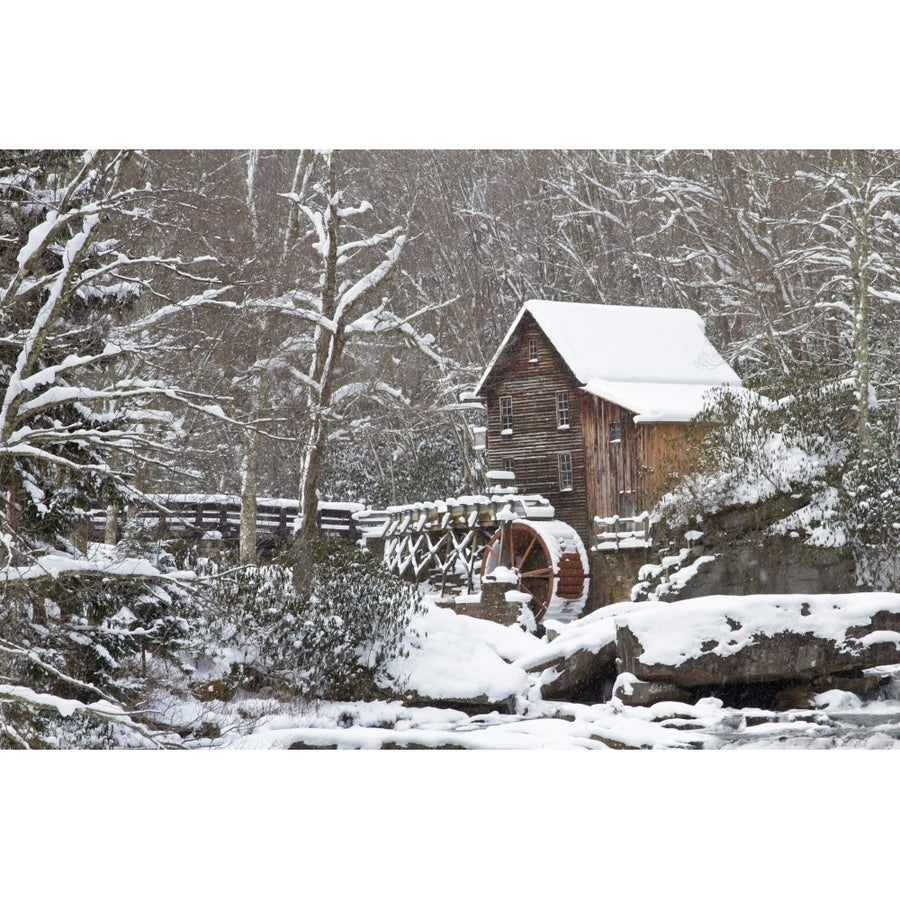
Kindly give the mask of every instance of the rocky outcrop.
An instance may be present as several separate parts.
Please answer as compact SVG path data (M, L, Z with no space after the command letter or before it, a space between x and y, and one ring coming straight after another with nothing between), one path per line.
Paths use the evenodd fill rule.
M874 687L861 671L876 666L900 664L900 595L871 593L838 595L763 595L744 597L703 597L670 604L654 604L644 613L635 612L617 621L616 642L620 681L634 689L620 698L634 706L673 689L710 691L735 686L766 684L777 686L783 697L790 697L792 689L798 697L814 685ZM664 686L652 691L645 684Z
M655 595L670 601L717 594L798 593L843 593L857 590L853 560L844 547L811 545L798 532L778 533L777 523L785 521L808 503L807 497L779 495L759 504L726 509L710 515L692 531L684 533L667 533L660 525L657 538L670 543L670 553L681 547L680 554L668 558L677 560L677 565L658 567L653 576L646 580L640 595L647 596ZM678 571L693 567L688 577L678 578ZM702 565L693 565L702 558Z
M617 651L615 639L611 639L608 643L594 649L583 648L575 650L568 655L557 656L547 662L532 667L531 672L540 671L545 673L540 685L541 697L546 700L554 700L575 698L589 690L591 685L597 684L598 693L603 694L603 683L607 681L612 682L616 674L616 657Z
M824 593L853 591L856 587L852 561L841 548L809 546L794 538L778 535L737 538L725 546L708 539L698 545L688 557L688 562L701 553L707 560L675 593L679 600L715 594L758 593Z
M597 702L609 699L617 671L616 620L636 608L643 608L648 604L617 603L594 612L580 619L562 626L552 622L547 623L548 642L538 651L516 660L516 664L529 673L541 673L540 690L543 699L583 699Z
M613 687L613 696L627 706L648 706L661 702L674 702L689 703L693 699L690 691L671 683L642 681L629 673L625 672L618 677Z

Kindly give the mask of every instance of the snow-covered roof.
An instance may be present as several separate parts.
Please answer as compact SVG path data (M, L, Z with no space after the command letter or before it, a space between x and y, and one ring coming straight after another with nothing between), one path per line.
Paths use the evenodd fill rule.
M638 414L636 421L688 421L702 409L704 392L711 387L742 384L739 378L705 336L703 320L693 310L531 300L525 303L482 377L476 390L480 393L488 376L526 313L531 315L576 377L588 391L632 410Z
M620 382L601 379L592 379L584 386L586 391L632 411L636 413L634 419L635 423L672 422L688 422L702 410L707 392L719 385L646 382Z

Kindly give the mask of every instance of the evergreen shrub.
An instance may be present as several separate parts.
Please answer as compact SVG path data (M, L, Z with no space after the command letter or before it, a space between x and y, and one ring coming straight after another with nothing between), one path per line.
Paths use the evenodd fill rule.
M323 538L291 558L263 566L246 566L219 582L219 598L226 625L222 635L244 653L245 664L267 672L270 683L287 688L294 696L306 699L360 699L375 694L377 677L389 660L405 655L404 641L413 620L422 610L422 600L414 587L392 576L380 560L343 539Z
M840 511L847 535L847 541L853 555L858 583L876 590L900 590L900 456L897 451L900 434L895 409L881 409L872 419L870 446L864 450L848 465L843 478Z

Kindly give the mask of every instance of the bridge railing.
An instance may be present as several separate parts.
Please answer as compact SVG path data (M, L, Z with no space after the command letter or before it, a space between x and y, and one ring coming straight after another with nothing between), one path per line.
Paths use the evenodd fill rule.
M234 495L180 495L152 495L135 510L117 512L117 540L127 520L137 518L160 537L198 540L208 536L231 542L237 540L240 528L241 498ZM297 500L273 498L261 498L257 500L256 519L257 537L286 540L292 532L299 505ZM320 533L342 536L355 541L361 536L362 530L356 516L365 511L363 504L321 502L317 515L317 523ZM90 513L90 537L94 540L104 540L110 511L95 510Z

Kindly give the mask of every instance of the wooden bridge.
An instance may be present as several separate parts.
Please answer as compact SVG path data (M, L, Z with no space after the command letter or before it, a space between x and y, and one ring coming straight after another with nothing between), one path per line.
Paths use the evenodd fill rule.
M100 510L91 511L89 532L91 540L103 540L107 533L110 514L116 515L116 541L120 538L127 521L138 518L153 535L160 537L190 540L218 540L229 546L238 543L242 499L237 495L153 494L135 509L111 512ZM363 504L321 502L317 514L319 533L339 536L355 541L382 529L387 518L386 513L365 508ZM299 508L298 500L261 498L257 502L256 525L257 541L261 550L271 550L286 543L293 532L293 523Z
M585 604L590 574L589 557L574 528L554 518L555 510L544 496L518 494L514 487L500 487L492 495L453 498L374 510L357 503L320 503L317 516L318 531L363 543L383 558L392 574L418 584L426 582L440 595L478 592L483 579L511 576L522 591L529 593L537 620L546 615L563 621L578 615ZM134 510L116 513L117 541L127 521L138 517L150 533L161 538L220 541L228 546L238 543L241 507L239 495L160 494L154 495ZM260 498L257 503L257 546L263 558L272 555L290 540L299 506L297 500ZM632 517L595 518L592 529L593 549L601 552L651 546L649 514ZM90 531L92 540L106 540L110 513L100 510L91 514Z

